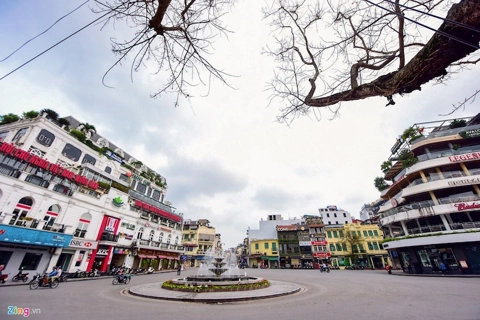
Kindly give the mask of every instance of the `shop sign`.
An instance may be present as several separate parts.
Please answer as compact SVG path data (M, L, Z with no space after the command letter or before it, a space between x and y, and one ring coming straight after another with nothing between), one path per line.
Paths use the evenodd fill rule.
M285 226L276 226L277 231L295 231L297 230L297 226L295 225L287 225Z
M158 230L161 230L167 232L173 232L171 230L163 227L158 227Z
M113 206L114 205L118 207L120 207L124 205L124 203L121 197L119 196L118 196L112 199Z
M124 227L129 230L135 230L135 226L134 224L130 224L126 222L122 222L121 225L123 227Z
M480 178L476 177L474 178L467 178L459 180L453 181L449 181L448 184L449 186L464 185L469 185L476 184L480 183Z
M0 234L0 242L8 242L21 244L38 245L48 246L55 247L68 247L69 243L72 238L72 235L60 234L48 231L39 230L33 229L28 229L20 227L7 225L3 225Z
M114 218L110 217L107 217L107 220L106 225L104 230L106 231L113 232L115 231L115 227L119 219Z
M113 254L129 254L132 252L128 249L118 248L114 248L114 250Z
M119 237L125 238L127 240L133 240L134 235L133 234L119 233Z
M453 163L458 162L465 161L476 160L480 159L480 152L475 152L471 153L459 155L451 156L448 157L449 161Z
M475 128L477 129L472 129L463 131L459 133L464 139L471 138L480 137L480 128Z
M299 244L299 246L311 246L311 242L309 241L300 241Z
M106 150L104 154L111 159L118 162L122 164L123 163L123 159L109 150Z
M457 211L469 210L476 209L480 209L480 203L476 203L474 202L470 204L466 203L460 203L453 205L459 210Z
M460 260L459 262L462 268L468 268L468 265L466 261L464 260Z
M312 241L311 244L314 245L326 245L329 243L326 241Z
M108 254L108 250L110 249L106 248L108 249L98 249L97 254L97 256L107 256Z
M82 248L91 249L95 249L97 246L98 242L96 241L91 241L75 239L72 239L70 242L69 247Z

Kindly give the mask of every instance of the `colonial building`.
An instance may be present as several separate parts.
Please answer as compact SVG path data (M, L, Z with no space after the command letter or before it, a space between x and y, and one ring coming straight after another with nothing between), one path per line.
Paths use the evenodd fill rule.
M391 149L391 155L386 163L384 179L388 182L380 196L387 201L379 210L381 226L386 235L384 246L396 263L405 268L408 263L413 266L414 273L431 273L440 272L440 263L446 264L450 273L480 273L480 114L473 117L418 123L407 128Z
M324 208L320 208L318 209L320 217L323 221L325 225L331 225L346 224L351 223L352 219L350 213L342 209L341 209L334 205L331 205Z
M66 271L74 272L79 269L88 271L94 267L106 272L111 264L133 267L151 265L173 267L183 251L181 244L182 216L163 202L167 187L165 178L158 174L124 151L93 131L85 131L86 126L73 118L63 119L62 124L49 112L42 115L1 125L0 132L0 265L5 265L5 273L16 273L20 267L29 272L43 272L53 266L60 266Z
M200 266L201 262L211 257L216 251L221 249L220 235L215 233L215 228L210 225L210 221L206 219L201 219L197 220L185 220L183 227L183 237L182 244L185 248L185 255L184 262L188 263L191 267Z

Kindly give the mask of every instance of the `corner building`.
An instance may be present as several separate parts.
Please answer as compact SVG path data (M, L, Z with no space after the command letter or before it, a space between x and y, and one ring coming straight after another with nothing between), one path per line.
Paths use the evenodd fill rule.
M415 124L408 128L391 149L392 153L389 159L393 165L386 170L384 179L392 183L380 196L387 201L379 210L379 219L386 237L383 246L389 253L394 264L406 271L408 264L412 265L410 272L419 273L440 273L440 263L447 265L447 272L454 274L480 274L480 114L473 117Z
M148 266L174 268L183 250L181 243L183 217L163 201L167 186L164 178L95 132L86 132L84 142L77 138L82 126L75 118L67 117L73 130L44 114L35 118L20 120L0 126L0 265L5 265L4 273L16 274L21 267L27 272L43 272L54 266L61 266L65 272L74 272L79 269L88 271L94 268L106 273L111 265L130 267Z

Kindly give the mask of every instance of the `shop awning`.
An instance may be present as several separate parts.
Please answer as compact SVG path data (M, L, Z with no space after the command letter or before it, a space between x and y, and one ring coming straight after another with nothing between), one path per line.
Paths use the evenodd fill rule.
M174 260L174 257L165 257L169 260Z
M144 259L148 257L145 255L138 255L139 258Z
M152 259L156 259L157 257L153 255L149 255L145 257Z
M160 259L165 259L168 257L164 255L158 255L157 257Z
M277 257L268 257L268 260L275 261L279 260L278 259Z

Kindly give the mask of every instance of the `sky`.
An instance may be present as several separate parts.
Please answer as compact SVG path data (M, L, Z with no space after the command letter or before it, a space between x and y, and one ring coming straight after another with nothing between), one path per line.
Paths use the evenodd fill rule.
M415 123L473 116L480 111L477 102L469 103L451 116L441 116L451 112L454 106L473 94L477 88L479 66L455 75L446 85L430 83L422 87L422 91L395 98L396 105L385 107L386 98L374 98L342 104L339 117L332 119L332 113L325 109L320 111L321 118L303 116L286 125L276 121L281 105L271 102L265 84L272 79L274 68L272 59L262 54L262 47L270 40L269 27L261 18L262 1L239 1L224 20L235 33L217 40L212 60L221 68L239 76L229 81L234 89L215 81L209 92L200 88L192 90L192 98L175 106L175 95L164 95L155 99L149 98L164 80L150 67L142 68L131 77L129 59L112 70L106 78L107 87L102 84L102 77L117 59L111 51L110 37L120 39L131 31L121 23L105 26L93 25L83 30L0 81L0 114L15 113L46 108L55 110L61 117L69 115L95 126L98 133L165 177L168 184L166 199L187 219L208 219L228 249L244 241L248 228L258 229L260 220L272 214L280 214L285 219L318 214L318 209L334 204L357 218L363 205L378 199L380 194L374 187L374 177L383 176L379 166L390 157L390 150L403 130ZM0 5L0 60L5 58L27 41L44 31L58 19L84 2L80 0L61 1L57 0L1 0ZM88 9L94 5L92 1L58 23L52 29L28 43L13 55L0 63L0 78L98 17Z

